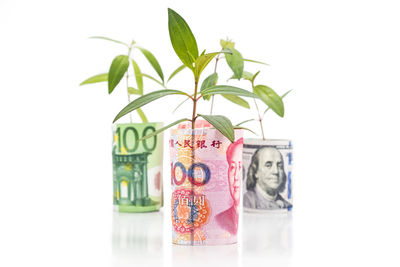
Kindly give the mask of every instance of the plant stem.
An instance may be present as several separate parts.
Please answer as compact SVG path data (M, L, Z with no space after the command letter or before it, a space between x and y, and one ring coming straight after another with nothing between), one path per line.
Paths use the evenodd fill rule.
M262 122L262 118L261 118L258 106L256 102L256 100L254 97L254 102L257 110L259 123L260 123L261 132L262 134L263 140L265 140L265 136L264 134Z
M126 81L127 91L128 101L128 105L131 101L129 91L129 70L127 70ZM128 51L128 58L130 58L130 54L132 49L132 46L129 46ZM134 122L133 121L132 118L132 114L130 111L129 115L130 119L130 123Z
M211 102L210 115L212 115L214 102L214 95L212 95L211 98ZM219 59L220 54L218 54L216 58L214 70L214 74L215 72L216 74L217 66Z
M196 129L195 128L196 112L197 102L197 98L196 100L197 96L198 82L196 79L195 84L195 90L193 100L193 105L192 122L192 130Z
M262 120L258 106L256 102L256 100L257 99L253 98L257 111L258 115L258 119L260 124L261 131L263 140L266 140L265 137L263 129ZM254 81L251 81L252 87L254 92Z

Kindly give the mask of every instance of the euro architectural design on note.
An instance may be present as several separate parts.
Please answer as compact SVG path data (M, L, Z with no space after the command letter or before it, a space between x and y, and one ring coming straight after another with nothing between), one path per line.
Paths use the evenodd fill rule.
M162 167L163 135L161 134L145 140L137 142L140 138L153 132L162 127L162 123L132 123L130 124L118 124L114 126L113 133L113 145L112 149L113 165L113 200L114 204L119 211L126 212L145 212L159 210L162 204Z

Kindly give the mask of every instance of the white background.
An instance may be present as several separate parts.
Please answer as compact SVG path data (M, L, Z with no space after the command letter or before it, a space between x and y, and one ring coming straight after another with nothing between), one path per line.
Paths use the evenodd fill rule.
M399 9L395 1L104 1L22 1L0 0L0 112L1 120L0 143L1 154L0 175L0 266L155 266L222 265L221 260L233 266L339 266L372 265L399 266L399 174L398 169L400 64ZM228 37L236 41L236 47L245 57L268 62L270 67L245 63L246 69L254 72L261 69L257 82L269 85L279 93L294 89L285 99L285 119L280 119L271 112L265 118L265 130L268 138L288 138L294 141L294 211L290 217L242 217L241 239L236 246L193 248L172 246L170 238L168 152L164 163L166 207L161 213L121 215L112 211L111 120L127 102L124 86L118 87L112 95L107 95L106 83L79 87L79 83L90 76L107 71L114 56L127 53L124 47L105 41L88 39L89 35L102 35L128 42L132 39L156 54L167 77L180 64L169 41L167 22L167 7L173 8L185 18L195 34L200 50L219 51L219 39ZM143 108L150 120L170 122L191 114L189 104L172 115L173 109L180 99L168 97ZM215 113L227 115L235 123L255 116L254 110L249 111L218 98ZM178 75L168 87L190 91L194 88L187 70ZM135 52L143 71L155 75L143 57ZM145 92L159 89L155 83L145 80ZM229 77L225 63L219 69L225 71L221 84ZM202 103L199 111L208 112L209 103ZM258 132L258 124L248 124Z

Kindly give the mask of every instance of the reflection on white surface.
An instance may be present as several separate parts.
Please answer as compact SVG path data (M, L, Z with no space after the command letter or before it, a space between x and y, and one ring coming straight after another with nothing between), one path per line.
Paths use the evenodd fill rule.
M141 264L144 266L158 266L162 265L163 257L163 239L162 235L163 225L163 214L160 212L138 213L121 213L117 211L114 211L113 216L113 230L112 237L113 259L114 266L135 266Z
M242 230L243 244L242 246L243 250L242 256L243 266L251 266L252 263L274 263L274 266L289 266L291 262L292 250L292 217L291 213L243 213L243 226Z
M186 267L195 267L199 266L203 267L208 266L206 267L216 266L223 267L221 266L237 267L239 266L238 259L238 244L231 244L233 245L213 246L194 246L172 245L172 266L177 267L183 266Z
M113 233L112 237L113 259L113 266L164 266L167 262L167 266L181 267L182 266L198 267L227 266L232 267L247 266L259 266L267 264L274 266L290 266L292 258L292 213L274 214L242 213L241 238L239 236L239 243L225 246L188 246L167 244L168 255L163 255L163 231L170 227L163 224L163 212L143 213L125 213L113 212Z

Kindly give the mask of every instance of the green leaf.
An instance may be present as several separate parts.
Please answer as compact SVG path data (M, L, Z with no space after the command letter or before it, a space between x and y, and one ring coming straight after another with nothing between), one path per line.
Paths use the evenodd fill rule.
M211 87L204 90L203 89L202 96L214 95L216 94L235 95L249 97L255 98L259 98L259 96L248 91L240 88L231 86L223 85L218 85Z
M210 53L202 55L196 59L195 63L195 67L194 74L195 72L195 77L199 79L200 75L206 66L210 63L213 58L221 52L213 52L215 53Z
M235 95L228 95L222 94L223 97L232 102L236 104L245 108L250 109L250 107L249 103L240 97Z
M175 94L190 96L186 93L178 90L164 89L160 90L149 93L145 95L141 96L130 103L120 111L114 119L113 122L117 121L118 119L136 109L141 107L155 100L168 95L177 95Z
M187 67L184 65L182 65L176 69L170 76L167 81L168 82L177 74L185 68Z
M135 47L138 48L140 50L147 59L157 73L161 79L164 84L164 76L161 68L159 63L153 54L149 51L141 47Z
M142 94L143 96L143 77L139 67L136 62L132 59L131 59L134 70L136 81L137 86L141 96Z
M248 119L250 120L246 120L241 122L236 125L237 126L239 126L243 124L251 121L256 121L253 119Z
M120 55L116 57L115 57L110 67L108 75L108 89L110 95L112 92L118 84L128 69L129 65L129 60L128 56L124 55Z
M257 136L257 134L255 132L248 128L238 126L234 126L234 129L241 129L249 131Z
M258 61L247 59L243 59L244 61L249 62L261 64L265 65L269 65L269 64Z
M177 109L181 106L187 101L191 98L187 98L179 104L172 112L173 113L175 113ZM192 97L194 96L192 95L191 95Z
M218 74L216 73L212 73L214 74L209 75L202 83L201 87L200 92L202 92L206 89L216 85L216 84L218 80ZM205 100L209 100L210 98L210 96L204 96L203 99Z
M234 48L235 44L232 40L228 39L226 40L220 39L220 44L223 49L232 48Z
M106 37L100 36L93 36L88 38L95 39L101 39L110 41L124 45L127 47L129 47L126 43L116 40Z
M263 85L258 85L254 87L254 93L258 95L265 104L272 109L275 113L281 117L285 116L284 115L284 105L280 96L276 94L274 90L267 86Z
M226 137L233 143L235 138L234 131L234 129L230 120L224 116L220 115L207 115L197 114L202 117L215 127L222 134Z
M165 85L161 82L159 81L155 78L147 74L142 73L142 76L152 80L160 85L166 89Z
M230 54L225 55L226 60L228 65L231 69L236 77L240 80L240 77L242 77L244 66L243 58L239 51L238 51L234 48L229 48L232 52L231 56Z
M142 120L143 123L147 123L148 121L148 120L143 111L139 108L137 109L136 110L138 114Z
M241 78L243 78L243 79L251 81L251 80L253 76L253 74L249 72L245 71L243 71ZM240 80L235 76L237 75L234 75L227 80L236 79Z
M99 74L91 77L87 79L81 83L79 84L82 85L96 83L100 82L104 82L108 80L108 73L102 73L104 74Z
M281 100L282 99L292 91L292 89L288 91L281 96ZM264 112L263 117L265 115L268 110L270 110L269 106Z
M173 9L168 8L168 23L170 39L173 47L177 55L183 63L185 65L191 69L193 69L193 65L194 61L198 58L199 54L196 40L191 30L185 20L177 13Z
M196 59L195 64L194 74L196 79L199 80L197 79L201 76L200 75L204 69L211 61L215 56L222 53L227 54L231 54L231 51L229 50L222 50L222 51L205 54L202 55Z
M260 72L261 71L259 71L255 73L253 77L252 77L250 81L251 81L253 85L255 80L255 79L258 75Z
M131 95L142 95L139 90L132 87L128 87L128 93Z
M184 118L186 119L181 119L170 124L157 130L154 132L139 139L138 142L149 138L154 136L158 134L175 125L185 121L189 121L191 120Z

